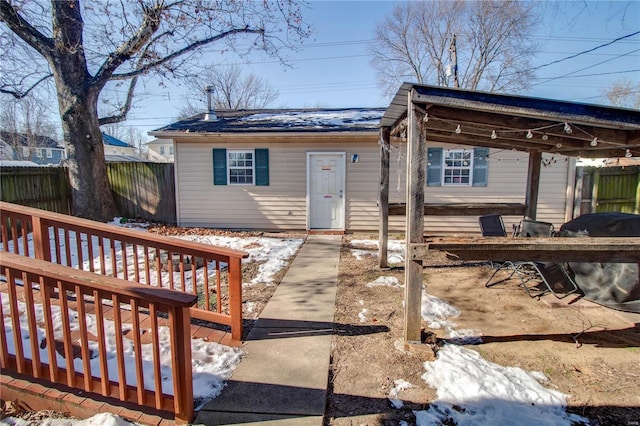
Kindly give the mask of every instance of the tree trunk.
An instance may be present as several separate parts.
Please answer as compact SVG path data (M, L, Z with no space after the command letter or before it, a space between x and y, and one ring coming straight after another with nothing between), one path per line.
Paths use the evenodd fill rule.
M62 124L65 144L68 156L67 162L71 189L72 203L72 213L76 216L105 222L112 220L117 211L110 187L106 168L102 135L98 122L97 106L95 101L85 98L80 99L76 98L72 105L63 105L63 100L59 97L61 112L64 108ZM59 87L58 92L62 92Z
M72 215L105 222L113 219L116 209L107 176L102 137L98 119L97 104L99 94L104 82L95 81L89 72L83 47L83 23L78 0L71 0L63 2L52 2L53 30L53 48L46 56L52 70L56 86L65 144L67 150L69 175L72 200Z

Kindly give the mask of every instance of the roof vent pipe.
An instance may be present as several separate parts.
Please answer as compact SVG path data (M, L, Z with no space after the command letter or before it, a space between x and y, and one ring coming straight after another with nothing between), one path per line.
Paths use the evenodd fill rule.
M207 99L208 111L205 115L204 120L207 121L214 121L218 119L213 108L213 96L214 88L211 86L207 86L206 85L205 90L207 93Z

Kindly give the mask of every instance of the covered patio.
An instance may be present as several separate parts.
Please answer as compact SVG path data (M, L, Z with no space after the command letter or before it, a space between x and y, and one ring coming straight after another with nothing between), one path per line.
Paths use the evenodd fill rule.
M431 250L446 251L462 259L475 260L502 260L571 261L576 259L597 261L640 262L640 238L590 238L587 243L585 239L530 238L526 240L509 238L444 238L432 241L424 241L424 215L453 215L474 216L486 214L520 215L536 220L543 153L586 158L640 157L640 111L536 98L495 94L406 83L401 86L381 120L381 147L379 253L380 267L387 267L388 220L390 214L406 215L405 302L404 340L407 344L420 342L421 313L420 315L423 262ZM457 204L435 205L424 199L427 164L427 144L435 142L528 152L527 179L523 203ZM391 137L402 137L407 139L407 159L406 204L389 205L389 156Z

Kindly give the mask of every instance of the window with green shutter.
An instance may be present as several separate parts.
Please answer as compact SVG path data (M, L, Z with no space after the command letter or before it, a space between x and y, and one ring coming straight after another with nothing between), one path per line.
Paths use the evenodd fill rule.
M427 186L465 186L484 187L488 185L488 164L489 148L474 148L473 150L463 149L445 149L436 147L427 149Z
M241 150L229 150L222 148L213 148L213 175L214 185L243 185L269 186L269 149Z

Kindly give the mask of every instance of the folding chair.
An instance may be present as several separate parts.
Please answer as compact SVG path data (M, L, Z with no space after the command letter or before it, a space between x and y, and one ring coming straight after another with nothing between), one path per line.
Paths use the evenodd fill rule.
M509 280L516 274L520 274L521 262L505 261L491 261L491 265L495 270L485 284L485 287L489 287ZM481 231L483 237L503 237L507 236L503 220L501 215L487 215L478 217ZM511 273L508 277L492 283L493 278L503 269L511 269Z
M550 291L556 298L560 299L576 292L578 288L575 282L568 272L565 265L558 263L547 263L524 261L503 261L484 285L488 287L510 280L516 273L520 281L520 286L524 288L527 293L530 297L538 297ZM554 227L552 223L527 219L523 219L514 229L513 236L534 237L547 237L555 235ZM546 288L534 295L530 290L534 287L527 286L527 283L534 280L538 281ZM492 281L498 272L509 267L513 271L505 278L495 282ZM496 219L487 219L491 223L495 223ZM501 224L503 219L497 215ZM560 290L564 291L560 296ZM504 225L502 227L504 233Z

